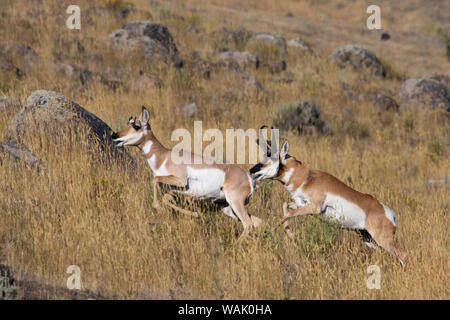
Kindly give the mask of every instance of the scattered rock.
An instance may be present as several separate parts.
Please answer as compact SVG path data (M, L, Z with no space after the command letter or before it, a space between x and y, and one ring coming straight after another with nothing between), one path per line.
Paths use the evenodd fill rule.
M239 70L243 70L249 67L259 68L259 61L258 57L253 54L249 52L223 52L218 54L219 65L224 66L230 69Z
M73 81L78 82L82 85L86 85L90 81L93 79L94 75L91 71L69 64L61 62L57 62L52 65L56 70L58 72L66 76L71 77Z
M188 58L186 58L186 65L188 65L199 75L203 78L209 79L211 74L211 69L213 66L211 63L201 58L201 56L199 52L194 50L189 52Z
M211 74L211 64L201 59L197 59L194 63L194 68L198 74L202 76L204 78L209 79Z
M339 67L343 68L349 66L358 71L364 71L370 74L382 77L386 77L386 70L382 64L374 54L370 51L359 45L348 45L343 47L336 49L331 56L331 58Z
M285 130L296 130L300 134L311 134L314 130L321 134L331 134L332 131L330 126L320 118L320 112L316 105L315 99L309 99L302 102L297 102L293 104L279 106L274 111L273 122L276 127Z
M151 21L134 21L124 25L121 29L117 30L108 36L109 42L119 51L124 50L134 50L148 59L152 61L161 61L167 64L171 63L178 67L182 67L183 63L182 59L178 55L178 51L174 41L167 27L164 26Z
M261 66L268 68L271 73L278 73L282 71L286 70L286 63L284 59L287 51L287 47L285 39L279 35L275 34L261 33L254 33L250 38L247 45L248 51L249 51L258 56Z
M284 57L286 55L287 47L285 39L281 36L277 34L261 33L256 33L252 35L248 41L248 45L256 45L260 44L269 45L274 47L278 49L280 57Z
M399 93L400 97L408 103L408 106L412 106L418 104L422 107L433 109L443 109L450 113L450 92L447 86L442 83L432 79L412 78L405 81L400 89Z
M0 71L12 71L16 73L18 77L22 77L26 73L40 65L42 62L42 60L36 52L29 46L22 43L16 43L4 48L0 48Z
M30 47L22 43L16 43L3 50L0 47L0 70L7 71L15 71L18 76L21 77L44 66L45 68L53 70L61 74L72 78L72 80L78 81L82 84L86 84L93 77L93 73L88 70L69 64L58 61L54 61L42 58Z
M428 179L427 186L430 187L447 186L449 186L449 175L446 175L445 177L438 179L436 179L432 178Z
M38 54L29 46L25 44L21 43L14 43L5 50L6 55L15 66L21 67L24 69L29 69L33 68L43 61Z
M245 47L252 34L252 33L248 31L243 27L238 28L240 29L234 30L229 30L224 27L221 31L217 31L212 34L212 38L214 39L214 45L219 52L227 51L231 49L238 50L243 50Z
M436 74L430 77L431 80L435 80L447 86L448 87L450 87L450 76L449 76L445 74Z
M182 116L187 117L193 117L196 113L198 109L197 105L195 103L191 103L179 107L179 112Z
M276 60L270 60L263 64L264 65L268 67L270 72L273 73L279 73L286 70L287 66L285 61L284 60L280 60L274 59Z
M399 108L399 106L397 102L391 97L377 93L375 95L374 93L373 103L379 112L391 111L398 112Z
M100 79L101 83L107 87L112 90L116 90L120 87L124 87L123 79L126 77L126 73L118 69L108 69L101 73Z
M293 51L299 54L310 53L312 53L312 50L306 42L299 38L295 38L288 41L287 44L288 47L293 49Z
M34 168L40 166L45 163L37 156L33 153L24 145L11 140L7 140L0 143L0 153L7 154L11 156L14 161L21 161L29 165Z
M61 137L65 134L71 138L70 141L75 141L80 142L80 139L87 140L87 146L91 151L94 145L100 147L101 151L97 150L96 154L106 155L110 150L114 158L118 158L130 164L134 165L134 161L125 151L115 148L111 138L112 130L107 124L93 114L61 94L52 91L40 90L36 90L28 97L24 106L8 125L5 131L4 136L6 141L13 141L15 146L23 144L25 147L28 139L35 136L40 135L45 132L45 139L52 139L57 145L63 141ZM33 150L37 152L37 157L42 157L37 150Z

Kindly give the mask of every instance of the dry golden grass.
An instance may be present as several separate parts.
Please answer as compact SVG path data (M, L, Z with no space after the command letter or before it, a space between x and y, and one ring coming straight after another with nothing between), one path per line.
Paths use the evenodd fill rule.
M107 166L86 154L84 145L72 147L68 137L59 150L45 135L28 137L27 144L32 151L45 155L49 168L38 173L22 164L3 161L0 166L0 262L17 268L45 283L64 286L69 275L64 272L70 264L81 267L82 287L109 298L242 299L449 299L449 259L449 201L448 186L427 188L427 179L441 177L449 173L450 126L447 118L437 112L412 110L403 104L399 113L380 118L370 102L350 100L340 89L343 81L359 93L386 86L396 93L402 83L396 79L362 81L357 73L336 68L326 58L336 46L359 41L388 61L402 74L427 75L449 67L436 36L422 44L403 31L408 30L422 36L423 27L433 18L434 11L414 9L405 13L405 21L387 19L390 30L400 35L399 43L378 43L379 35L363 37L358 30L365 30L365 2L360 1L355 5L340 1L211 1L160 1L149 7L146 1L135 1L136 9L149 11L155 21L168 26L184 58L194 49L203 57L213 57L215 52L210 34L222 27L236 28L242 25L250 30L279 32L287 38L300 34L313 46L318 55L298 58L290 55L286 64L297 80L288 84L274 81L274 76L263 70L249 71L266 89L260 96L249 96L242 92L235 74L225 71L213 73L210 80L201 78L188 65L183 69L164 68L155 71L162 79L163 87L136 92L124 89L110 90L97 79L87 88L80 90L68 79L61 80L44 66L19 80L4 74L0 78L3 94L25 99L34 89L45 89L61 92L101 118L115 130L121 127L130 115L137 115L143 103L154 109L150 122L157 137L167 146L174 146L169 137L172 130L181 127L192 129L194 119L185 119L173 112L175 106L195 101L202 112L195 118L203 121L203 128L257 128L262 124L270 124L271 113L275 106L314 95L325 119L335 130L334 136L299 137L289 132L282 135L290 141L290 153L310 167L329 172L361 192L370 193L396 211L398 216L397 240L410 256L404 269L386 251L367 249L355 232L339 229L320 218L309 217L292 224L299 238L291 242L282 229L272 230L281 216L281 205L289 196L279 183L268 182L252 196L248 210L264 220L263 227L242 244L236 243L242 225L210 207L201 204L204 215L199 219L193 219L164 210L157 212L152 207L152 174L137 150L129 150L138 160L138 171L127 170L115 165ZM5 44L25 41L43 57L53 59L51 43L57 39L79 39L87 51L102 55L106 64L127 70L129 74L123 81L130 86L137 70L147 68L145 62L132 59L118 60L95 43L125 23L145 16L139 10L126 19L100 20L82 26L81 31L70 31L53 18L39 19L26 17L34 2L10 1L2 7L0 35ZM366 289L367 267L374 264L381 267L381 290ZM46 12L64 16L68 1L53 1L36 7ZM94 61L82 61L75 55L70 62L98 72L106 67ZM294 28L286 12L291 12L314 29ZM411 2L402 1L403 5L385 5L388 17L397 17L392 10L404 10ZM0 133L14 114L0 114ZM82 10L107 1L79 1ZM186 23L195 23L200 33L186 32ZM35 298L62 298L55 292L46 292ZM176 15L190 17L181 21ZM426 47L435 44L431 53ZM348 130L349 123L358 124ZM345 34L335 26L344 27ZM358 134L368 130L368 136ZM426 59L426 64L416 63Z

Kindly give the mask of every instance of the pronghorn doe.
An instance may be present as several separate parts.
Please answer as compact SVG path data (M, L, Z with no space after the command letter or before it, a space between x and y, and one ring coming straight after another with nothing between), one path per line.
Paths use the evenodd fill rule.
M174 205L172 194L177 193L203 200L211 200L218 203L226 202L228 205L223 208L223 212L234 219L239 218L243 225L244 229L239 239L241 240L248 235L252 228L258 226L262 220L247 213L245 206L255 187L255 183L248 173L235 165L227 164L217 164L211 159L180 150L174 150L180 158L185 159L184 163L177 164L172 158L172 150L164 147L155 136L149 124L150 113L143 105L141 114L138 118L130 117L127 126L116 133L112 133L112 138L117 147L128 146L136 146L141 149L154 175L153 183L154 191L153 208L160 208L157 191L160 184L169 186L170 192L163 197L163 203L176 210L192 216L199 217L198 213L183 209Z
M266 155L264 160L251 168L250 172L258 182L267 179L273 179L281 182L290 193L293 203L283 203L283 218L279 224L284 226L289 236L293 239L293 234L289 229L288 220L293 217L314 214L324 214L334 219L340 220L343 227L351 229L361 230L365 244L374 249L374 245L370 241L370 236L382 247L399 259L402 266L407 255L394 245L394 234L396 230L396 217L393 211L370 195L361 193L349 187L335 177L327 173L310 169L288 154L289 144L286 140L279 153L272 131L272 143L263 139L262 132L263 126L260 130L260 138L256 141Z

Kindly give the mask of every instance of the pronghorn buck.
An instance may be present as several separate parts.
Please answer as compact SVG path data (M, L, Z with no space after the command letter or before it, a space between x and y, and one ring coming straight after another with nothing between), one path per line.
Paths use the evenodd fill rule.
M262 126L260 132L260 139L256 141L264 151L266 155L263 161L251 168L250 172L256 180L273 179L281 182L290 193L293 203L283 203L283 218L279 225L283 224L288 234L292 239L293 235L289 229L288 222L290 218L312 214L323 214L340 221L343 227L352 229L363 230L364 241L369 247L374 248L370 241L370 235L376 243L398 258L402 266L407 255L394 246L394 234L396 230L396 217L393 211L370 195L361 193L349 187L333 176L327 173L310 169L288 154L289 144L286 140L279 153L275 144L265 140L262 135Z
M160 203L157 196L160 184L168 185L171 192L164 195L163 203L176 210L192 216L198 217L198 213L183 209L174 205L172 193L177 193L203 200L210 200L220 203L226 202L227 206L223 208L225 214L242 222L244 229L239 239L240 240L247 236L253 227L257 227L262 220L247 213L245 206L254 190L256 184L247 172L237 166L229 164L219 164L208 158L180 150L172 150L163 146L154 135L149 123L150 114L146 108L142 106L142 111L138 119L131 117L126 127L116 133L113 133L112 138L117 147L126 146L136 146L141 149L154 175L153 183L154 191L153 208L160 208ZM174 161L176 154L178 159L185 159L181 163Z

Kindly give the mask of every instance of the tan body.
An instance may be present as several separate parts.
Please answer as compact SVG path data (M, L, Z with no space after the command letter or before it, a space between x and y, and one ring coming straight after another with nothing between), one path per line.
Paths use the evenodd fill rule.
M113 137L119 146L126 145L133 145L141 149L154 175L154 199L153 206L158 209L160 205L158 198L159 183L170 186L170 192L188 195L201 200L227 201L228 206L223 209L224 213L233 218L239 218L245 228L240 239L249 233L252 228L257 226L262 222L259 218L249 215L245 207L246 202L254 190L254 182L247 172L237 166L229 164L217 164L211 159L180 150L174 151L163 146L154 135L148 124L148 111L144 109L138 121L130 119L128 126L117 133ZM177 210L198 217L198 213L179 208L169 202L166 194L164 198L166 204ZM183 161L174 161L174 155L182 156Z
M395 213L370 195L361 193L351 188L330 174L305 167L293 157L287 154L289 145L287 141L283 146L280 154L275 157L270 157L263 163L257 165L250 171L259 176L258 180L273 179L280 181L290 193L293 202L289 204L283 203L283 218L280 223L284 225L289 236L293 236L288 225L288 220L294 217L315 214L324 214L340 221L343 227L360 230L366 230L375 241L379 245L397 257L403 265L406 255L394 246L394 234L396 230ZM368 246L372 245L367 241Z

